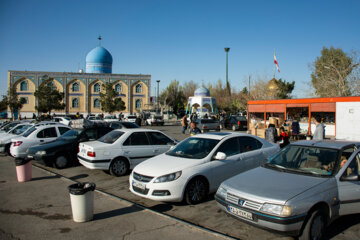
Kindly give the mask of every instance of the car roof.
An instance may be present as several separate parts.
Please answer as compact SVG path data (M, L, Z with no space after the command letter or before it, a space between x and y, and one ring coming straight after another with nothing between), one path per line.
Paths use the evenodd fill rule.
M244 133L226 132L213 132L215 133L210 133L198 134L193 137L206 138L220 140L234 136L245 136L256 137L253 135Z
M360 142L358 141L353 141L335 140L324 140L320 141L316 140L302 140L304 141L300 141L292 143L292 145L310 146L314 147L327 148L339 149L337 150L343 149L343 148L348 146L355 145L360 147Z
M124 128L120 129L114 129L113 131L129 132L160 132L160 131L152 129L138 128Z

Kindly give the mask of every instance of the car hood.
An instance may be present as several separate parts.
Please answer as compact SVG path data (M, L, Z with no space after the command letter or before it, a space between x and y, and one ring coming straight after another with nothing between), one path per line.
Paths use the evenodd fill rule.
M223 182L223 186L228 189L228 191L246 199L252 200L263 203L265 202L269 202L281 204L285 204L289 200L302 193L316 186L329 180L328 178L323 178L279 171L262 167L256 168L235 176Z
M149 159L141 163L134 168L134 170L136 173L148 176L154 176L154 177L163 175L183 170L187 168L195 166L203 163L203 160L199 159L193 159L177 157L167 155L164 153Z
M76 143L77 146L77 141L75 140L71 141L57 140L55 141L54 141L38 145L34 146L29 148L28 152L29 154L34 153L35 153L38 151L42 151L51 149L64 147L65 145L69 145L74 144L74 148Z

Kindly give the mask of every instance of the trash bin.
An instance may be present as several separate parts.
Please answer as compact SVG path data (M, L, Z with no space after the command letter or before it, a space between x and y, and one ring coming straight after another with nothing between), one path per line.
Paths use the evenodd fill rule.
M32 178L32 166L31 159L23 158L15 158L15 162L17 175L18 182L23 182L30 181Z
M93 199L94 191L96 187L95 183L91 183L88 182L84 183L78 183L68 186L70 196L73 219L76 222L84 222L92 220L93 216Z

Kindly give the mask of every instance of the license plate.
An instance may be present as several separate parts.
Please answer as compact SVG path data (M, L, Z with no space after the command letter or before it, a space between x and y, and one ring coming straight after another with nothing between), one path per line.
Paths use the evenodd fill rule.
M252 213L245 211L242 210L238 208L232 206L228 206L227 209L229 212L233 214L246 219L253 220L253 216Z
M28 155L27 158L31 159L35 158L31 155Z
M134 187L141 188L139 189L145 190L146 186L147 185L133 180L132 185Z

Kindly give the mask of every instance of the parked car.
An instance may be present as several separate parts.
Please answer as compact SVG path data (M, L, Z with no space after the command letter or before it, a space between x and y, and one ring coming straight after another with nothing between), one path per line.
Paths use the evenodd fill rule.
M39 144L48 142L56 140L60 136L72 128L62 124L57 123L52 125L46 125L34 126L29 129L21 136L13 138L11 140L10 152L11 156L18 158L23 158L27 156L27 152L28 148Z
M96 169L109 170L112 175L117 176L125 175L129 169L133 169L136 165L145 160L167 151L177 142L176 140L159 131L148 129L135 128L133 129L117 129L105 135L96 141L80 143L79 148L78 159L81 164L90 169Z
M323 239L326 226L339 216L360 212L360 177L360 142L332 141L300 141L287 146L270 159L262 166L231 178L223 182L217 191L215 198L220 208L228 214L253 225L297 236L301 239Z
M135 115L128 115L126 116L125 117L125 121L135 123L136 121L137 116Z
M71 118L69 117L53 117L53 121L61 123L65 125L68 125L69 127L71 120Z
M26 123L20 123L11 129L6 133L4 133L0 134L0 151L1 153L5 152L9 154L10 156L10 151L11 139L17 136L20 136L26 132L26 130L27 130L33 126L34 126L34 124Z
M0 130L0 134L6 133L12 129L14 127L19 124L20 124L20 121L12 121L10 122L9 122L3 125Z
M53 166L60 169L73 165L78 162L77 159L77 155L79 147L80 142L92 141L97 139L101 137L114 129L102 126L98 127L94 126L96 127L92 127L81 129L73 129L66 132L61 136L54 141L49 143L42 144L37 146L30 147L27 152L27 157L36 161L44 164L48 166Z
M112 115L108 115L104 117L104 121L106 122L110 122L117 121L119 120L115 117L117 116Z
M114 129L118 129L127 128L129 129L134 128L138 128L140 127L136 124L131 122L129 122L114 121L109 123L109 127L110 127Z
M197 119L192 121L195 121L197 124L197 126L203 133L208 132L211 130L216 131L220 131L220 122L217 120L210 118L206 119Z
M208 194L216 191L221 182L230 177L258 166L264 161L266 157L272 155L279 150L279 146L255 136L246 134L225 132L221 133L202 134L185 139L171 150L165 153L143 162L134 168L129 179L131 192L139 196L150 199L160 201L179 202L184 199L188 204L196 204L204 200Z
M234 131L239 130L247 130L247 118L244 116L232 115L226 118L225 118L224 122L224 126L226 129L230 129Z
M163 126L164 124L164 119L162 115L154 115L150 116L150 118L146 119L145 123L147 124L145 125L149 125L151 126L156 125Z
M104 122L104 119L99 116L90 116L86 119L88 120L95 123L100 123Z

